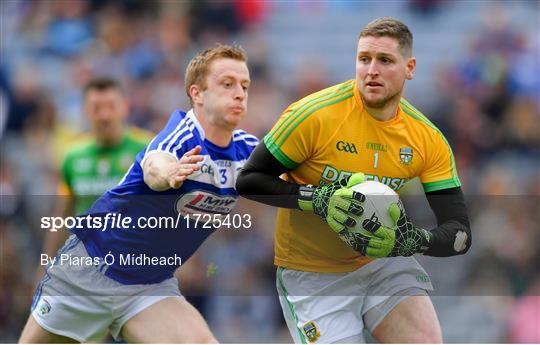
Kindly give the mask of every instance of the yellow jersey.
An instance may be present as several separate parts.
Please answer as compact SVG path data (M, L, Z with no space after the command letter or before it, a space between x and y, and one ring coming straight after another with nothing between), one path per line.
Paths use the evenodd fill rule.
M442 134L428 119L405 100L401 99L396 117L388 121L378 121L366 112L355 81L351 80L310 95L290 105L264 139L265 145L275 158L292 170L283 176L286 180L299 184L321 185L331 183L355 172L363 172L369 180L380 181L398 192L409 179L419 177L425 192L461 186L450 146ZM346 245L321 218L312 213L293 209L279 209L276 221L275 262L277 266L303 271L320 272L351 272L371 261Z

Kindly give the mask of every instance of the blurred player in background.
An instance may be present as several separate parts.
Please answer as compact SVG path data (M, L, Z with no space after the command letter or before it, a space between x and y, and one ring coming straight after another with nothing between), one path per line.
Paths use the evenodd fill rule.
M126 125L129 109L128 102L120 85L116 80L104 77L98 77L90 80L85 86L83 92L83 109L91 128L90 134L82 140L67 152L61 166L61 171L58 202L55 213L60 216L65 217L80 214L89 209L93 202L104 193L118 184L129 168L135 157L148 143L152 138L152 134L141 129ZM46 231L43 252L50 256L54 256L68 237L69 232L63 229L59 231ZM38 282L44 273L41 264L38 273Z
M361 32L357 43L356 78L310 95L289 106L277 123L254 152L239 177L237 188L242 195L280 208L276 223L275 263L278 267L277 282L281 305L291 334L296 342L350 343L365 342L363 330L367 328L378 342L442 342L440 326L427 291L432 289L429 277L412 256L415 252L433 256L450 256L466 253L471 242L468 218L451 148L442 134L429 120L402 97L404 82L413 78L417 61L412 55L412 35L407 26L396 19L380 18L368 24ZM346 229L356 224L365 197L349 188L367 179L379 181L398 191L405 183L418 176L437 219L438 227L430 231L415 227L396 203L388 209L395 226L388 228L372 221L364 222L365 234L353 234ZM278 177L285 173L285 181Z
M233 208L238 196L234 188L238 172L258 142L256 138L235 128L246 113L250 80L245 52L239 46L220 46L200 52L188 65L185 76L186 91L194 108L186 112L178 110L174 111L165 127L136 158L135 162L120 183L97 200L86 215L99 220L115 214L133 218L133 224L125 225L105 220L107 228L96 229L90 226L70 229L75 233L58 253L93 262L85 265L63 264L49 265L35 295L30 316L21 336L20 342L99 341L109 328L114 339L123 339L129 342L179 342L197 343L216 342L202 316L182 297L173 274L180 264L177 258L185 262L215 229L203 227L199 223L180 217L194 213L207 215L226 214ZM158 219L180 219L178 223L155 228L143 227L149 218ZM121 257L158 258L160 264L128 262L122 261Z

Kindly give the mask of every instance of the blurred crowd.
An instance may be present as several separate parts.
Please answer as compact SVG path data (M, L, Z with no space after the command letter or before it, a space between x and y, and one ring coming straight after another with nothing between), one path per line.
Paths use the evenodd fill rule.
M350 75L340 79L328 72L331 62L318 59L312 64L305 64L285 83L276 76L281 74L273 45L267 38L280 11L292 11L303 21L308 22L315 6L324 10L338 25L341 11L352 11L356 8L324 0L316 3L251 0L212 1L64 0L37 1L7 0L0 2L1 45L0 77L0 342L15 342L28 315L43 234L38 218L50 211L55 198L59 165L64 153L88 127L81 110L82 87L92 76L111 76L121 81L131 102L129 123L158 133L174 108L186 109L189 104L184 91L183 70L197 50L220 43L239 43L248 51L251 76L248 116L241 127L262 138L289 103L314 91L355 76L351 57ZM540 235L539 226L540 62L538 1L519 1L484 5L479 10L477 24L459 37L465 43L457 58L428 70L435 99L409 99L441 129L452 146L468 203L473 232L473 247L466 256L446 259L421 258L436 287L434 300L447 342L540 342ZM275 294L275 273L273 265L273 211L242 199L237 213L251 213L255 224L249 231L218 230L178 272L182 291L200 309L221 342L291 342ZM434 25L448 14L458 10L452 2L407 0L401 8L409 18ZM424 227L435 225L424 199L412 196L409 203L412 217ZM507 6L519 6L536 19L528 30L505 16ZM405 86L421 93L426 84L415 85L414 79ZM373 18L362 12L357 31ZM418 184L406 189L412 195L418 194ZM445 31L436 33L444 40Z

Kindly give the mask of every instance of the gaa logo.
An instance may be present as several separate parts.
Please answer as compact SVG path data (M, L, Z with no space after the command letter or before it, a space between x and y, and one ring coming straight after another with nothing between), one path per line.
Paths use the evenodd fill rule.
M338 141L336 144L336 147L338 151L342 151L353 154L358 154L358 152L354 144L342 141Z

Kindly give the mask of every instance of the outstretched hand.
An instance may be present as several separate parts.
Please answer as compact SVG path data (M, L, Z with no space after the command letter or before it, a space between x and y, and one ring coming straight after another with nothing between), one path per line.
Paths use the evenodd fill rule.
M200 165L196 164L204 160L204 157L200 155L201 150L201 146L197 145L196 147L189 151L184 154L171 168L168 179L169 185L171 188L176 189L180 188L185 180L192 174L200 169Z

